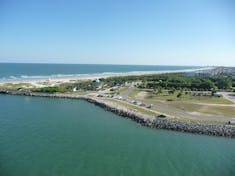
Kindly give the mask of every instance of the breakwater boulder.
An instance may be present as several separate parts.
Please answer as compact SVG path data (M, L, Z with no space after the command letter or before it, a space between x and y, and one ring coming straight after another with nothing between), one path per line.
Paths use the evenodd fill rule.
M123 109L116 108L109 104L92 99L90 99L86 100L97 105L109 111L113 112L118 115L131 119L139 123L144 126L155 128L171 130L184 132L188 132L197 134L201 134L217 136L231 137L235 138L235 126L230 125L214 124L205 124L199 123L185 122L177 120L164 118L143 117L143 115Z

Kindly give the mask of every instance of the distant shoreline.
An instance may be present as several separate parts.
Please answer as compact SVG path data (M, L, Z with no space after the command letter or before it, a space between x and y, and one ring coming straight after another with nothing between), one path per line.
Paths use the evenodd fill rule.
M201 71L210 70L214 69L216 67L204 67L206 68L190 69L175 70L157 71L141 71L121 72L112 72L98 73L84 74L80 74L62 75L62 74L47 76L25 76L25 78L19 79L20 78L10 80L2 81L0 81L0 85L8 83L16 84L21 83L30 83L36 86L37 87L41 87L40 84L42 82L47 82L48 84L53 86L54 84L61 83L65 83L77 81L82 80L91 80L105 78L111 77L132 76L138 76L145 75L158 74L171 73L175 73L186 72L184 73Z

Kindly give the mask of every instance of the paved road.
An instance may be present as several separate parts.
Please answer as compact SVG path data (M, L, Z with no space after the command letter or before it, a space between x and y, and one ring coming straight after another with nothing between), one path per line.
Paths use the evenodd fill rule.
M132 85L130 85L127 90L123 92L120 94L124 99L128 99L129 98L129 94L133 91L135 87Z
M235 102L235 93L225 92L219 92L217 93L223 96L223 97L233 102L234 104Z

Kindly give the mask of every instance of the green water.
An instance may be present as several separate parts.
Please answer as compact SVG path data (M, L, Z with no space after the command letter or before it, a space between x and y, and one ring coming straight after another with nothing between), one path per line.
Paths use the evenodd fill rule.
M235 139L187 134L163 130L154 130L139 126L138 124L105 111L98 107L83 101L63 99L35 98L0 95L0 176L111 176L157 176L188 176L192 175L199 176L235 176Z

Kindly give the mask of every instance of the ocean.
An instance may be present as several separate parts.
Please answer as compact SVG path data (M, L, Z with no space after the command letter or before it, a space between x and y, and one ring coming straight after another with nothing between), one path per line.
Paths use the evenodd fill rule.
M87 176L170 176L235 176L235 139L183 133L171 131L145 128L130 120L115 115L87 102L81 100L61 99L0 95L0 176L7 176Z
M85 64L30 64L8 63L0 63L0 82L11 81L29 80L36 79L60 78L73 77L84 77L94 75L92 76L99 75L99 76L106 75L111 75L123 73L154 73L162 71L188 70L202 68L197 66L161 66L131 65L107 65Z

